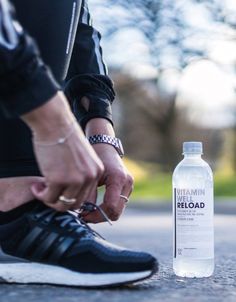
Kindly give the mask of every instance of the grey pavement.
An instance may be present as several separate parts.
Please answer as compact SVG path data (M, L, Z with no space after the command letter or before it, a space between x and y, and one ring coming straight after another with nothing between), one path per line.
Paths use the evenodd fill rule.
M174 276L172 269L172 219L170 213L153 209L148 211L140 208L130 208L126 212L122 219L111 227L107 224L99 225L95 228L109 240L113 242L127 247L149 251L159 259L160 265L160 270L158 274L154 276L149 280L132 286L114 289L96 290L89 290L65 287L29 285L12 285L0 284L0 302L9 302L58 301L72 302L76 301L85 302L124 302L128 301L143 302L165 301L202 302L206 301L223 302L236 302L236 240L235 236L236 232L236 215L227 214L219 214L215 215L215 238L216 266L214 275L210 278L196 279L187 279Z

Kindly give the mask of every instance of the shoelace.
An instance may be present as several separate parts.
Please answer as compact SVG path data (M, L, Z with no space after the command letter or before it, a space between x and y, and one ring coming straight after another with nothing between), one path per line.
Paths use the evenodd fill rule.
M46 223L49 223L54 219L60 222L60 226L62 227L66 227L67 226L74 230L77 234L83 233L88 229L85 225L85 224L80 221L76 216L68 212L64 213L59 213L52 209L46 209L35 215L38 219L44 219L42 220Z
M84 216L83 213L88 212L88 214L93 212L97 210L99 211L99 212L106 222L108 222L112 227L112 223L111 221L106 214L102 209L101 207L93 203L89 202L85 202L78 211L75 212L78 213L79 218L82 219L85 217L87 216L85 214ZM81 217L83 216L83 218Z
M60 226L62 227L66 227L67 226L74 230L77 234L83 235L83 234L88 232L94 234L92 235L96 235L101 238L104 239L101 235L94 230L86 223L82 217L82 213L86 212L90 213L96 211L94 210L98 210L100 213L109 224L112 225L111 221L109 219L102 209L98 206L90 202L87 202L83 204L83 205L79 210L75 211L69 211L63 214L58 215L58 214L59 213L52 209L46 209L35 215L37 218L41 218L47 223L48 223L53 219L54 219L60 222Z
M55 218L58 221L62 221L60 225L63 227L64 227L67 225L72 228L74 228L76 233L82 235L85 233L91 233L94 235L96 235L101 238L105 240L102 236L90 227L85 221L74 216L73 213L69 213L69 212L67 213L59 216Z

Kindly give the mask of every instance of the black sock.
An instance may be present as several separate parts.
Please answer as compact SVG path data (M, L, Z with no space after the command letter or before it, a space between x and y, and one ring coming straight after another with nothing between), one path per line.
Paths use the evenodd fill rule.
M0 211L0 225L9 223L15 220L20 217L25 213L30 211L40 202L37 200L33 200L29 202L20 206L9 211L5 212Z

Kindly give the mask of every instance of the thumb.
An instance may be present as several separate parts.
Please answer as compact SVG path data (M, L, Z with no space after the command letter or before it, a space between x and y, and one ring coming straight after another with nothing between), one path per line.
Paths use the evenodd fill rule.
M57 202L61 192L64 189L60 187L61 186L51 184L47 185L46 184L45 182L40 182L36 183L33 183L31 187L31 190L33 194L35 197L36 198L42 201L47 204L49 204Z
M45 192L47 189L47 187L44 182L36 182L31 185L31 191L35 197L35 198L40 199L44 196Z

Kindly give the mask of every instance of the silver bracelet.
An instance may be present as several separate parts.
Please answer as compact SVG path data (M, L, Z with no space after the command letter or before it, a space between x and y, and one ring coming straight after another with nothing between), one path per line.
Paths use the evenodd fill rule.
M56 142L49 142L49 143L38 141L34 141L34 144L41 146L46 146L44 147L50 146L61 145L65 144L65 143L73 133L75 129L75 122L73 122L71 126L71 128L67 135L65 137L61 137L56 140Z
M103 143L111 145L115 148L121 158L124 156L124 150L121 142L120 139L104 134L95 134L97 135L89 136L87 139L89 140L90 144L95 145L93 144Z

